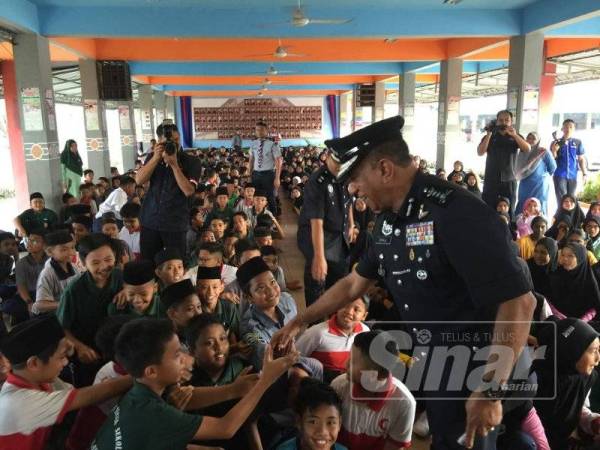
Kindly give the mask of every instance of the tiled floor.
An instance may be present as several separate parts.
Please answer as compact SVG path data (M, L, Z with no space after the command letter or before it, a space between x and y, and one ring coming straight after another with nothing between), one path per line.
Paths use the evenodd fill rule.
M304 262L304 258L297 245L296 240L297 227L298 217L287 200L282 199L282 214L280 218L280 222L284 230L285 236L283 240L276 241L275 245L283 251L279 254L280 265L283 269L287 280L303 280ZM425 450L429 448L429 440L413 436L412 449L419 450ZM296 301L299 310L303 310L305 307L304 291L300 290L291 292Z

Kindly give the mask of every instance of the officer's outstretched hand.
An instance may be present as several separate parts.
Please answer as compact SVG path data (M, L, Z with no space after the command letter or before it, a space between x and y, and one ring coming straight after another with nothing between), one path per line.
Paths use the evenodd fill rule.
M298 316L297 316L278 331L274 334L271 340L270 344L275 352L281 352L285 349L290 347L295 337L300 331L302 328L302 323L298 320Z
M497 426L501 423L502 417L502 403L498 400L495 401L485 398L481 392L473 392L467 401L465 406L466 410L466 439L465 448L473 448L476 435L485 436Z

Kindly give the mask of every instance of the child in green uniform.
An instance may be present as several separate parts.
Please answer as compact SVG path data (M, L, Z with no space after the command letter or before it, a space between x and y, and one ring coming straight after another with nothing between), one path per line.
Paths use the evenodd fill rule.
M193 318L201 314L202 312L200 301L193 285L189 279L185 279L170 285L161 292L160 296L160 300L168 318L170 319L174 326L177 334L182 337L185 329Z
M195 410L207 405L207 389L211 389L212 397L222 400L243 396L239 401L223 418L205 417L183 412L165 402L161 397L167 387L178 383L183 368L181 345L171 323L165 320L141 319L126 324L120 332L116 344L116 359L135 379L134 387L128 392L114 409L98 433L91 450L112 450L116 448L154 450L183 450L192 440L230 439L237 431L254 409L267 388L288 369L297 357L297 352L290 352L287 356L273 360L271 350L266 352L261 375L255 385L243 395L243 391L231 396L232 387L214 388L194 388L185 409Z
M162 290L170 285L178 282L183 279L185 273L184 268L183 257L176 248L167 247L155 254L154 261L156 267L155 272L160 281Z
M125 264L123 272L123 289L127 302L124 308L119 309L115 303L111 303L108 307L108 315L121 314L130 314L149 317L159 318L163 316L157 291L158 287L154 273L154 265L151 261L145 260L132 261Z

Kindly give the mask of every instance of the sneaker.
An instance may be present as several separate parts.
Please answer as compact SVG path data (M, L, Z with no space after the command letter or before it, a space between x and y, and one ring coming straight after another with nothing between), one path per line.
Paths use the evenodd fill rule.
M418 417L413 426L413 433L422 438L427 438L430 434L429 426L426 411L423 411Z

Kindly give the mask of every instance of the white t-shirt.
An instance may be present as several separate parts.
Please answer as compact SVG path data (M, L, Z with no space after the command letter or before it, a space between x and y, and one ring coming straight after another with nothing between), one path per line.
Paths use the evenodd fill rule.
M138 231L131 233L129 231L125 226L119 231L119 238L125 242L130 248L132 253L135 260L137 260L141 257L140 242L140 232Z

